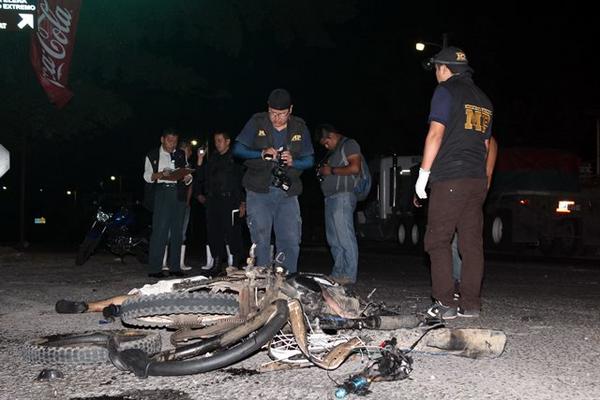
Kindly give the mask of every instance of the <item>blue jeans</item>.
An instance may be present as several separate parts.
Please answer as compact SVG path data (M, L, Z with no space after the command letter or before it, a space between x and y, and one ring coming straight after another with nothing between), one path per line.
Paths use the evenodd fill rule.
M330 247L332 256L334 261L332 272L332 277L344 277L349 278L352 282L356 281L357 274L358 254L358 249L355 232L353 216L357 200L355 194L350 192L344 192L325 197L325 219L327 240Z
M301 237L301 222L300 210L297 196L289 196L282 190L271 186L268 193L259 193L248 190L246 195L247 213L247 221L253 243L255 244L256 265L262 266L270 264L271 260L270 254L271 232L274 231L275 237L276 254L283 253L284 257L283 265L292 273L297 272L297 266Z

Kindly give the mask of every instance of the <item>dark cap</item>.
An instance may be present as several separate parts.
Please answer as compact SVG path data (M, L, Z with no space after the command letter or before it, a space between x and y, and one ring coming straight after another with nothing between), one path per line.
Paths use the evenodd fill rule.
M425 61L424 65L426 69L432 69L435 64L443 64L448 66L452 72L459 72L472 71L472 68L468 64L468 60L464 51L459 48L455 47L445 47L438 53L433 57Z
M289 109L292 104L290 95L288 91L282 88L278 88L273 90L270 94L268 98L268 106L274 109L279 110Z

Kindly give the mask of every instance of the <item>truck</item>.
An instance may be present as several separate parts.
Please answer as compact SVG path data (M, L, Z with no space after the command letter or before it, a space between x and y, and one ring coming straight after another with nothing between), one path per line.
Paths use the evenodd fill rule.
M484 225L483 230L485 251L492 252L517 253L525 250L549 256L597 255L600 244L600 193L596 186L582 185L581 162L578 156L562 150L526 148L503 148L499 150L493 179L484 208ZM371 194L357 210L355 224L359 239L382 241L396 241L401 248L422 251L427 219L427 205L418 208L413 205L414 188L421 159L419 155L405 156L392 155L372 160L370 164L374 183Z
M426 225L426 207L418 208L414 206L413 201L414 187L422 157L418 155L401 156L395 155L382 157L372 160L369 164L373 181L371 192L367 198L357 209L355 221L355 227L358 238L379 241L396 241L402 247L408 249L421 249Z
M594 255L600 246L600 197L595 188L582 184L581 161L579 157L563 150L527 148L507 148L499 151L492 183L485 206L484 242L489 250L516 251L526 248L535 248L543 255L555 256Z

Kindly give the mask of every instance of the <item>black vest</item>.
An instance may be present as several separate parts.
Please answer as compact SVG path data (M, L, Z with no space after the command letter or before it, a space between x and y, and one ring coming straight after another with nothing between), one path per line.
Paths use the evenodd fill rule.
M144 199L143 203L144 207L151 211L154 209L154 195L156 182L152 183L146 182L144 189ZM154 173L158 172L159 153L160 147L148 151L147 156L151 164ZM185 153L181 149L176 149L174 153L175 161L175 168L182 168L186 167ZM186 186L181 179L177 183L178 201L187 201L186 191Z
M235 162L231 149L222 155L216 152L212 154L205 165L204 189L204 193L209 196L217 196L225 194L232 197L237 202L241 201L243 197L241 182L243 171L243 167Z
M451 113L447 122L439 151L432 165L430 182L464 178L486 178L486 163L487 151L485 145L485 140L491 138L491 132L493 109L491 101L474 83L469 72L457 75L439 84L450 92L452 99Z
M273 180L272 170L275 168L275 163L271 161L267 161L260 159L254 159L246 160L245 163L247 170L243 178L243 186L248 190L261 193L267 193ZM253 150L260 150L274 146L273 136L275 131L270 120L267 111L253 115L252 119L256 128L256 133L252 147ZM302 148L303 136L307 129L304 120L298 117L291 115L288 121L287 126L286 149L291 152L294 159L299 158ZM287 193L290 196L296 196L302 193L302 184L300 177L302 171L289 166L287 169L287 174L290 179L291 186Z

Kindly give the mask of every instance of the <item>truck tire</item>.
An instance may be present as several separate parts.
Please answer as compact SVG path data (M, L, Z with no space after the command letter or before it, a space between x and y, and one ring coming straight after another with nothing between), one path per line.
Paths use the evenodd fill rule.
M410 227L406 220L401 220L398 225L398 227L396 231L397 235L396 237L399 245L403 248L407 247L410 242Z
M410 246L416 249L422 247L423 237L423 227L416 222L414 222L411 227L410 234Z
M548 256L554 255L556 251L557 245L557 241L550 237L545 236L541 236L539 240L539 249L543 255Z
M567 219L560 222L558 226L558 237L556 241L557 245L557 253L563 256L571 256L576 254L580 249L580 236L577 221L571 219Z
M498 212L489 219L486 224L486 237L491 249L497 250L506 249L510 247L512 240L511 236L512 228L512 219L510 213L506 212Z

